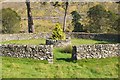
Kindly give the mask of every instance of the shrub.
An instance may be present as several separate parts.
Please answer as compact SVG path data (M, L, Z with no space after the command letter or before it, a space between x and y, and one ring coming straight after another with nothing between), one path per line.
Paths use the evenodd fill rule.
M61 52L66 53L72 53L72 47L73 46L69 45L64 47L61 49Z
M59 40L64 40L66 38L65 35L65 34L62 29L59 23L58 22L53 30L52 35L52 39Z
M20 30L20 22L21 18L20 17L16 12L9 8L5 8L7 9L2 9L2 33L18 33Z
M72 11L74 12L71 12L73 19L72 20L72 24L74 27L73 33L74 32L82 32L83 30L83 26L80 22L81 16L77 11Z

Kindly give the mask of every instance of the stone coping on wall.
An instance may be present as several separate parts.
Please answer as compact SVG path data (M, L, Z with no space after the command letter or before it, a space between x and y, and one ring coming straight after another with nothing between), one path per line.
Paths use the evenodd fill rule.
M120 42L120 34L113 34L99 33L92 33L78 32L66 32L66 36L69 37L74 38L78 38L89 39L104 40L116 41ZM40 33L27 33L13 34L0 34L1 37L0 38L1 41L13 40L17 40L32 39L45 38L46 39L50 38L52 36L51 32L42 32Z
M5 45L0 45L0 49L1 49L2 56L14 57L23 58L31 58L41 60L48 60L49 63L53 63L53 54L52 49L53 51L53 45L24 45L10 44L3 44Z
M32 39L45 38L49 38L51 35L51 33L48 33L44 32L42 33L26 33L12 34L0 34L1 38L0 40L3 41L15 40L19 40Z
M107 41L120 42L120 34L116 34L104 33L91 33L77 32L70 32L65 34L69 37L70 36L72 38L76 38L85 39L89 39L100 40Z
M94 58L102 58L111 57L120 56L120 44L90 44L92 45L88 44L84 44L86 45L73 46L72 55L72 59L77 60L81 59Z
M31 58L41 60L48 60L49 63L53 63L53 45L25 45L9 44L3 44L5 45L0 45L0 47L2 55L0 55L1 56L15 57L22 58ZM120 58L120 44L82 44L84 45L74 46L73 45L72 54L72 59L75 60L83 59L92 58L101 58L114 57L119 56Z
M46 40L46 45L53 45L55 47L62 47L66 46L71 45L71 39L59 40L47 39Z

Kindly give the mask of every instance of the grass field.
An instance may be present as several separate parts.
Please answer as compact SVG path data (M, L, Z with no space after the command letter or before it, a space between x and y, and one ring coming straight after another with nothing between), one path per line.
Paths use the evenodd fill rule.
M31 39L29 40L12 40L8 41L0 42L0 44L35 44L33 45L45 44L45 39Z
M103 41L96 40L88 39L73 39L71 40L72 44L72 45L76 45L85 44L103 44L114 43L116 42Z
M3 57L2 60L2 77L5 78L117 78L118 76L118 68L120 68L120 64L118 64L118 58L116 57L112 58L100 59L88 59L80 60L76 62L73 62L69 60L70 55L66 54L67 55L61 58L62 54L61 55L57 53L54 55L60 55L56 57L54 62L53 64L49 64L45 61L42 61L30 59L23 59L17 58Z
M33 45L45 44L45 39L31 39L29 40L12 40L8 41L0 42L0 44L35 44ZM101 41L88 39L71 39L72 45L76 45L85 44L100 44L111 43L115 43L115 42Z
M72 61L71 58L71 54L69 53L65 53L62 48L54 48L53 52L54 54L54 62L53 64L49 64L47 61L43 61L37 60L32 59L18 58L2 57L2 77L5 78L116 78L118 77L118 73L120 66L118 59L118 57L109 58L101 59L85 59L76 61ZM41 44L45 44L45 39L32 39L30 40L16 40L1 42L0 44L34 44L36 45ZM100 41L84 39L72 39L72 45L89 44L109 43L112 43L110 42L104 41ZM69 47L68 50L70 50ZM1 63L0 65L1 67Z

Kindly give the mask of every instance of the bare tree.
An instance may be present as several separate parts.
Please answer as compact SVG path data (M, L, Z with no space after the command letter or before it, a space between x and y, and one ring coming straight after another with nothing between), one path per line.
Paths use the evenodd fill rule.
M63 29L64 33L66 29L66 24L67 12L69 4L67 1L65 4L65 12L64 16Z
M118 3L118 13L120 16L120 0L119 2L115 2Z
M53 3L53 6L57 7L62 6L64 9L65 10L63 23L63 32L65 32L66 28L66 22L67 16L67 12L69 4L68 0L65 2L63 2L60 6L59 2L57 2Z
M32 15L30 5L30 0L26 0L27 11L28 19L28 31L29 33L33 33L34 31L34 27Z

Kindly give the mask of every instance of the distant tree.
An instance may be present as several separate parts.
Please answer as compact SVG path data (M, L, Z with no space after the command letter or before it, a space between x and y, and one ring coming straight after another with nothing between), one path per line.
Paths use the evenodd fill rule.
M115 23L116 26L113 28L118 32L116 33L120 33L120 1L119 1L115 3L119 4L118 5L118 18Z
M72 20L72 24L74 27L73 33L74 32L79 32L83 31L83 26L80 22L81 17L79 13L76 11L72 11L74 12L71 12L73 19Z
M102 27L101 22L102 18L106 16L106 12L105 8L101 5L97 5L95 6L94 6L88 10L90 11L86 12L88 13L88 17L90 18L90 24L88 30L91 32L101 32Z
M106 23L110 30L108 32L111 32L114 33L114 32L116 33L118 31L118 29L116 29L116 27L118 23L115 22L118 20L118 15L116 15L116 13L113 13L114 12L108 11L108 14L107 14L107 20L106 20ZM119 30L120 30L120 29Z
M2 33L18 33L20 30L20 23L21 19L19 15L13 10L9 8L5 8L7 9L2 9Z
M41 5L47 5L47 2L40 2Z
M101 5L98 5L91 7L87 13L88 13L88 17L90 18L88 30L90 32L105 33L111 32L113 28L114 25L113 25L117 18L116 19L116 14L110 11L106 11L106 9Z
M87 12L89 17L94 20L97 19L101 18L106 16L106 12L107 12L103 6L101 5L97 5L92 7L91 7L88 12Z
M28 19L28 31L29 33L33 33L34 31L34 27L32 15L30 5L30 0L26 0L27 11Z
M69 4L68 0L67 1L60 4L61 3L57 2L53 3L53 6L57 7L62 6L63 7L65 11L64 15L63 28L63 32L65 32L66 28L66 22L67 16L67 12Z
M116 2L118 5L118 13L120 16L120 1Z
M117 33L120 33L120 15L116 21L115 21L113 29L115 29Z

